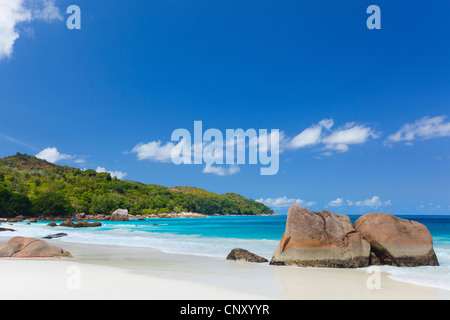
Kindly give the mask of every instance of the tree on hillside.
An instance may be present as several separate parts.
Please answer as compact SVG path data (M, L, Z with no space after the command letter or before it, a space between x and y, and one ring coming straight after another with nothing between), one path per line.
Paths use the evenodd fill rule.
M34 214L41 214L55 216L66 216L74 213L75 211L70 202L67 198L60 194L56 192L48 192L39 195L32 203L32 210Z
M27 196L23 194L11 191L10 189L0 185L0 217L11 217L19 215L31 215L31 202Z
M0 216L5 217L9 217L11 214L11 209L9 203L12 193L9 189L0 185Z
M13 193L10 198L10 201L9 201L11 213L12 214L16 216L19 215L23 215L27 216L32 214L32 204L28 197L26 195L19 193Z

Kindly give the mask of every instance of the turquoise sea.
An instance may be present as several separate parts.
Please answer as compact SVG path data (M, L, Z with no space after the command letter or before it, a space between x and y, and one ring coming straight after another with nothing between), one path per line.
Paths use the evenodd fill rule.
M224 259L233 248L239 247L249 250L270 260L272 254L279 242L285 229L286 216L214 216L206 218L188 218L148 219L144 221L133 219L128 222L120 222L102 221L102 226L97 228L77 229L70 229L62 227L46 227L47 222L40 222L31 224L21 223L14 223L15 235L41 238L47 235L65 231L69 236L57 240L69 242L92 244L117 245L135 247L148 247L171 253L186 254L208 256L220 259ZM393 279L450 290L450 216L402 216L402 218L418 221L428 227L433 237L435 250L441 265L440 267L425 267L409 268L381 267L390 274ZM0 237L11 237L10 232L1 232ZM353 222L359 216L350 216Z

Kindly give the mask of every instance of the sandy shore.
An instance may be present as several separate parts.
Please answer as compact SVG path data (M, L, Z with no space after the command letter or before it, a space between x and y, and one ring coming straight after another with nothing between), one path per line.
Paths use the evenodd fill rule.
M153 249L129 247L86 245L51 240L53 244L57 245L71 252L75 258L53 260L49 259L0 259L0 299L174 299L202 300L253 299L404 299L450 299L450 291L414 285L390 279L385 272L368 272L362 269L353 270L345 269L324 269L270 266L266 264L239 263L208 257L164 253Z
M35 300L33 299L46 300L99 300L103 299L110 300L125 300L129 299L138 300L144 299L149 300L162 300L197 299L265 299L264 296L239 293L198 283L179 280L173 280L134 274L118 268L77 263L67 261L27 260L0 261L1 269L0 282L2 287L0 294L0 299L5 300L20 299Z

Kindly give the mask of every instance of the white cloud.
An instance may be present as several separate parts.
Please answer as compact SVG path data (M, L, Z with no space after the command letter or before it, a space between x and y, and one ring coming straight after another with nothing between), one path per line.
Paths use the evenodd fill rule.
M356 202L349 200L345 200L342 198L338 198L329 202L327 206L338 207L345 205L352 206L370 207L374 207L375 208L385 206L389 206L392 204L390 200L386 201L383 202L378 196L373 196L372 198L360 201L356 201Z
M230 166L229 168L225 168L221 166L206 165L204 169L203 168L203 173L210 173L215 174L220 176L224 176L231 175L238 173L240 170L241 169L237 166Z
M22 4L23 1L17 0L0 0L0 59L11 56L13 49L14 42L19 38L19 34L16 29L16 25L22 22L29 21L32 19L31 12L25 9Z
M352 123L347 123L342 127L332 130L334 123L333 119L325 119L316 124L315 124L304 130L302 132L292 139L286 139L286 146L290 149L296 149L315 146L322 145L324 149L329 150L343 152L347 152L350 145L362 144L367 142L371 138L375 139L380 136L372 128L360 124ZM328 156L332 155L332 152L328 151L321 155Z
M368 199L361 201L354 202L348 201L348 204L351 205L359 206L374 207L389 206L392 204L390 200L383 202L378 196L374 196L370 199Z
M128 174L120 171L109 171L102 167L98 166L96 170L96 172L101 173L109 173L112 177L116 177L116 178L121 180L122 179Z
M311 146L318 144L322 141L322 133L323 129L330 130L334 123L333 119L325 119L314 125L304 130L289 142L289 147L294 149L306 147Z
M59 161L66 160L72 160L76 157L73 155L63 154L59 152L57 148L53 147L47 147L36 155L37 158L45 160L51 163L55 163Z
M161 141L153 141L146 144L142 143L139 144L134 147L131 152L137 154L138 160L148 160L160 162L171 162L171 156L172 150L175 146L173 143L169 142L164 145L163 146Z
M295 204L300 205L305 207L308 206L312 206L316 204L315 202L305 202L305 200L292 198L287 198L285 195L284 197L272 198L262 199L264 198L258 199L255 201L260 202L272 208L280 208L289 207L293 204Z
M73 162L77 164L84 164L86 163L86 159L84 158L77 158L79 159L74 159Z
M322 142L325 144L326 149L337 150L335 151L346 152L349 150L349 145L362 144L367 142L371 138L377 139L380 136L376 133L369 127L364 126L353 123L347 123L344 127L340 128L333 132L328 136L324 138Z
M336 198L338 199L329 202L328 205L331 206L335 207L342 206L344 202L344 199L342 198Z
M0 59L11 57L13 50L14 43L20 36L17 26L26 22L30 22L34 20L41 20L47 22L55 20L62 20L63 18L59 10L55 5L55 0L0 0ZM28 33L30 32L28 28Z
M348 123L342 127L332 130L334 123L333 119L324 119L304 130L292 139L288 138L283 131L277 130L259 130L259 136L256 130L252 129L245 131L241 129L227 131L225 138L220 132L213 135L215 139L206 141L196 145L182 139L176 145L172 142L153 141L136 145L131 152L136 153L138 160L148 160L160 162L172 162L172 152L181 163L200 163L196 160L202 159L208 164L216 164L220 167L207 166L203 169L205 173L214 173L220 175L227 175L235 173L219 166L224 162L241 164L245 162L256 165L258 154L269 153L272 160L284 151L321 145L320 150L323 156L331 156L336 151L345 152L349 150L349 146L366 143L371 138L379 138L378 134L370 127L354 123ZM222 147L220 143L224 143L223 148Z
M416 139L429 139L439 137L446 137L450 136L450 122L445 122L446 116L438 116L434 117L425 117L418 120L411 124L406 124L401 127L396 133L389 136L387 140L388 143L405 142L405 144L412 145L412 141Z
M26 7L31 11L33 19L41 20L46 22L50 22L56 20L63 21L63 16L57 6L56 8L55 1L57 0L28 0L24 2Z
M448 206L440 204L435 204L431 202L427 204L423 204L415 209L420 211L425 210L431 212L435 211L438 212L442 212L445 210L446 210L450 209L450 206Z
M333 153L329 151L325 151L327 152L324 152L320 155L328 157L333 155Z
M250 159L252 153L256 157L262 153L269 152L271 158L278 156L281 151L279 141L284 140L284 132L274 131L257 134L248 137L237 134L234 138L226 136L224 140L220 139L219 142L203 141L199 143L193 144L188 140L182 139L175 144L172 142L152 141L148 143L140 143L133 148L131 152L136 154L139 161L145 159L158 162L172 162L172 152L175 157L182 159L182 163L196 163L196 159L201 159L204 163L209 164L214 163L220 165L225 162L231 165L240 163L242 153L242 161L251 164ZM204 171L209 173L213 171L221 172L225 172L209 165ZM226 170L227 174L233 174L239 171L236 169ZM185 151L185 146L191 146L186 149L190 152L180 154L181 151Z

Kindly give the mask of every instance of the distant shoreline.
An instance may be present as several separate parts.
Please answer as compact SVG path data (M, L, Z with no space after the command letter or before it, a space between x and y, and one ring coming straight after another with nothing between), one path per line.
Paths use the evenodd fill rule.
M21 222L28 221L32 223L39 221L62 221L71 220L78 221L76 220L99 221L109 221L111 216L109 215L86 215L74 214L74 215L65 217L63 216L40 216L36 217L20 216L12 218L0 217L0 222ZM277 213L263 214L244 215L228 214L221 214L207 215L198 213L188 212L183 212L181 213L164 213L153 215L129 215L129 219L150 219L173 218L196 218L219 217L229 216L232 217L237 217L241 216L243 217L266 216L281 216Z

